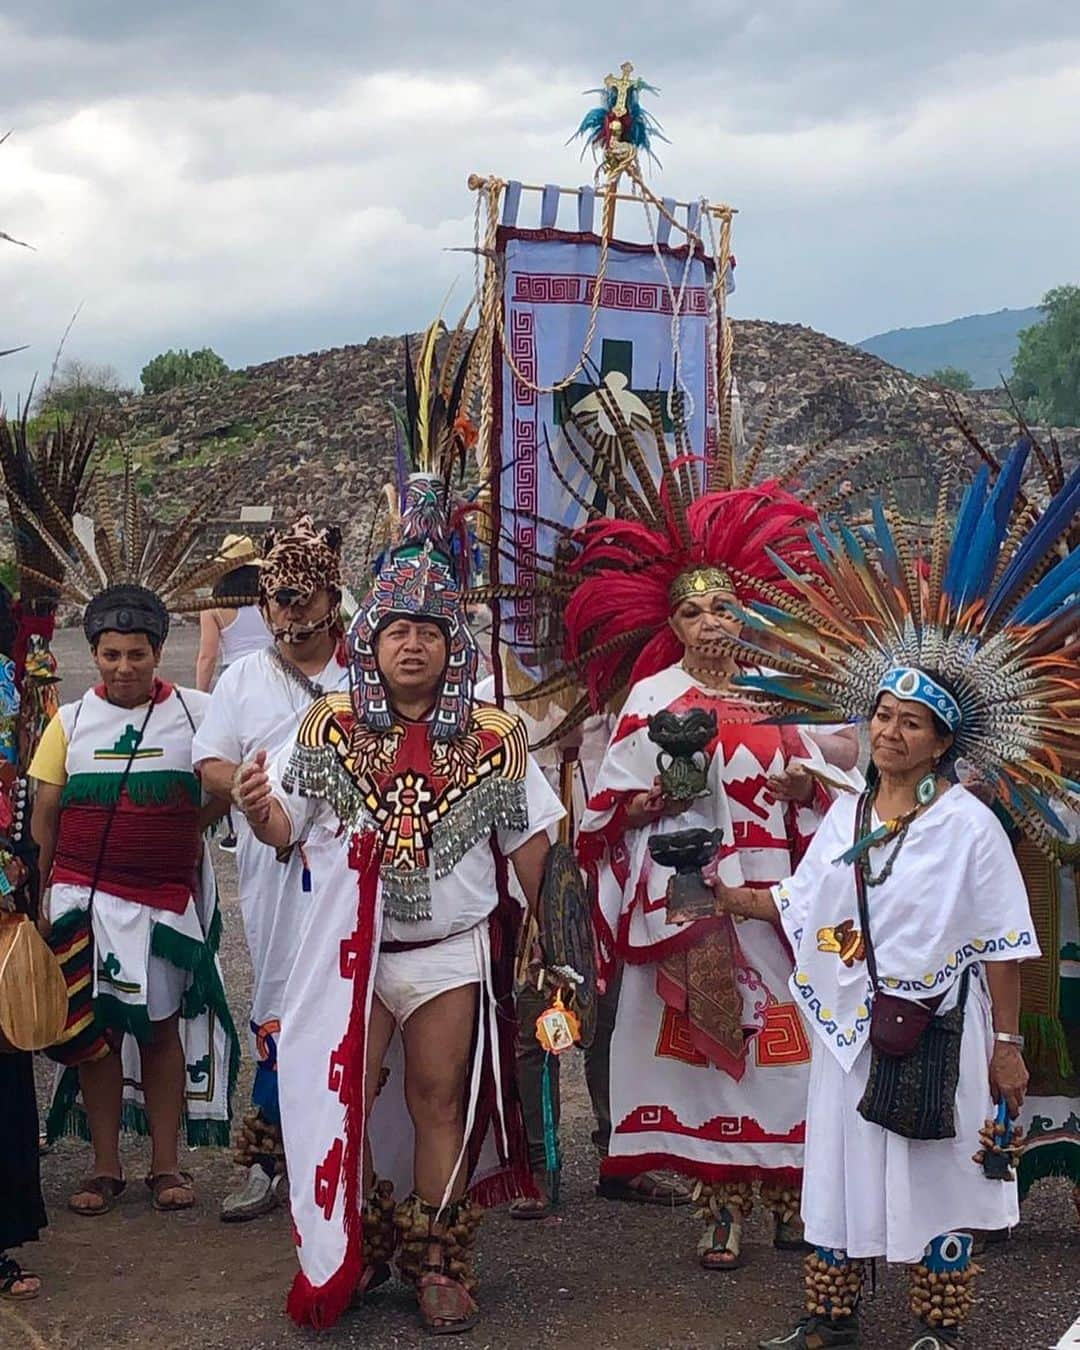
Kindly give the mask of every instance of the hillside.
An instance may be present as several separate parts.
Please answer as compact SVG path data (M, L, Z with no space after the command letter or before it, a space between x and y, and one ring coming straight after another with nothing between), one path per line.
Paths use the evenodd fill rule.
M1036 307L1022 309L1004 309L994 313L972 315L941 324L892 330L866 339L858 344L861 349L912 373L924 375L942 367L951 366L969 373L978 389L998 387L1002 375L1009 376L1017 348L1017 335L1021 330L1041 321L1043 313Z
M380 338L358 345L284 358L236 372L222 380L129 401L114 428L134 447L140 491L155 498L155 509L177 514L220 464L242 456L241 480L206 524L212 539L236 523L241 505L271 505L277 521L306 509L345 528L347 561L354 576L366 552L370 515L384 483L394 475L391 403L401 398L403 339ZM868 353L801 326L754 321L735 322L735 366L748 436L752 439L771 400L774 404L763 468L774 472L816 441L834 436L822 457L836 470L866 446L884 449L903 497L926 500L936 475L926 448L953 432L940 390ZM967 403L972 420L990 444L1002 444L1010 437L1010 423L988 394ZM1075 459L1078 433L1060 434L1066 453Z

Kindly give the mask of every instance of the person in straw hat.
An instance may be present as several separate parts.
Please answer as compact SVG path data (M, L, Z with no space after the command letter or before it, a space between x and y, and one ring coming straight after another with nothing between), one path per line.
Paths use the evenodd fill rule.
M261 609L252 602L257 599L260 572L256 547L249 536L230 533L225 536L217 555L222 560L234 561L237 565L217 582L213 590L214 598L220 600L245 600L243 604L223 604L200 614L200 639L196 662L196 689L209 693L220 663L220 674L249 653L263 649L271 644L272 638ZM227 816L227 832L218 845L225 852L236 852L237 838L230 812Z

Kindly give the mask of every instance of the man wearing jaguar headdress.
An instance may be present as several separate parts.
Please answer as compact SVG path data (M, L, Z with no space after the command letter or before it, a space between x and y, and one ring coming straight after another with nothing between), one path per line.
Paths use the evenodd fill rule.
M461 382L434 374L434 329L408 375L407 432L417 472L405 483L395 538L347 635L351 693L327 695L312 706L292 743L269 766L261 753L241 770L237 798L257 838L281 848L303 837L311 887L294 970L286 986L279 1063L280 1103L300 1266L288 1310L298 1323L328 1327L354 1299L388 1277L391 1258L416 1289L421 1319L430 1332L464 1331L478 1319L470 1259L480 1207L532 1193L524 1130L514 1082L513 961L520 910L507 891L507 868L512 865L529 906L537 904L551 828L563 811L532 757L519 719L474 700L477 649L467 625L457 567L467 563L444 475L460 450L455 401Z
M257 567L257 601L270 643L240 658L224 671L211 697L208 712L193 743L193 756L204 787L218 798L231 801L238 766L261 748L273 754L290 742L312 702L326 693L348 689L341 614L341 532L335 527L316 529L311 516L302 515L286 528L268 532ZM238 898L252 965L251 1040L255 1061L251 1106L238 1137L237 1159L247 1168L241 1184L222 1200L221 1219L240 1223L272 1210L284 1192L277 1077L277 1056L285 982L295 963L298 937L297 908L305 903L304 842L278 854L261 844L241 822L237 831ZM226 593L238 608L252 599Z

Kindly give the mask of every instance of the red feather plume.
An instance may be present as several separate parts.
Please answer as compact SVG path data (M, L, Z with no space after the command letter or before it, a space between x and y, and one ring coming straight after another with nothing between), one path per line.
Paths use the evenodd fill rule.
M579 551L569 570L580 579L564 614L567 659L586 658L585 675L593 707L602 707L620 683L629 655L635 659L629 678L632 684L677 662L683 651L668 622L670 585L683 573L701 565L722 568L793 594L793 589L766 551L770 550L802 576L819 571L806 531L818 518L813 510L769 481L759 487L709 493L694 501L685 512L690 541L687 546L670 511L664 531L637 521L598 519L583 526L573 535ZM653 631L636 650L616 640L642 627ZM740 579L735 587L740 602L752 598L749 587ZM593 661L586 655L594 648L600 653Z

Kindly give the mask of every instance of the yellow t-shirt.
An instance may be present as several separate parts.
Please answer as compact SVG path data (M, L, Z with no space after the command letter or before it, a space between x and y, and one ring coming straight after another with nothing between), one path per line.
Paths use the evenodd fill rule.
M59 786L65 785L68 777L66 769L68 743L60 715L55 715L47 725L36 750L29 768L29 776L41 782Z

